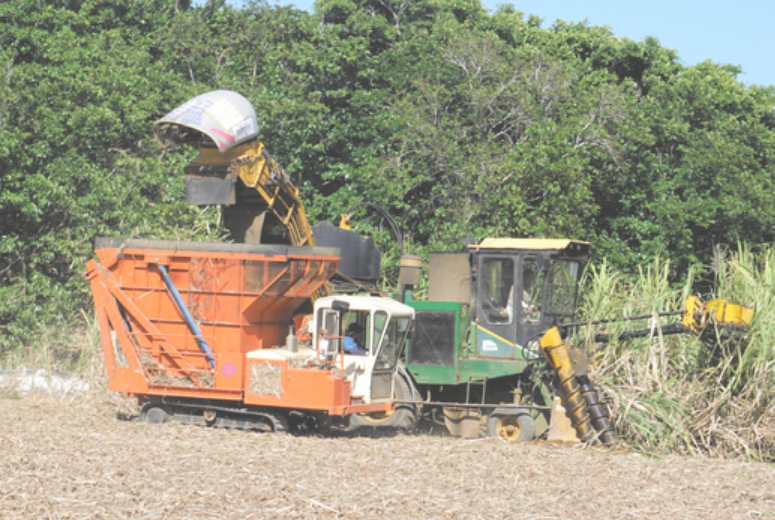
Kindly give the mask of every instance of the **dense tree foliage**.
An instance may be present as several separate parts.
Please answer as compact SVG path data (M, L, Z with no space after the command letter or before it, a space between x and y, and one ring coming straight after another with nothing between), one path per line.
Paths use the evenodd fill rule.
M193 209L183 202L182 166L193 157L191 150L161 150L151 139L151 123L182 102L209 89L232 89L248 97L257 109L262 139L302 189L312 220L332 220L357 201L377 202L390 210L410 238L414 253L458 247L462 236L566 236L588 240L622 272L631 272L658 253L682 262L709 261L717 243L773 241L775 202L770 196L775 170L775 88L741 85L734 67L707 62L690 68L652 38L640 43L616 37L606 28L561 23L549 28L507 5L490 15L477 0L319 0L313 13L255 2L239 8L214 0L195 8L186 0L10 0L0 3L0 333L4 348L31 342L46 324L69 319L89 298L80 276L96 235L216 239L218 208ZM378 225L362 216L363 228L391 247Z

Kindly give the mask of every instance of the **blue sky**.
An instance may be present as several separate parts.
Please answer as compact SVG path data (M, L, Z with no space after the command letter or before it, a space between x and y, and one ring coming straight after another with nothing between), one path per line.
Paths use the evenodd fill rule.
M709 59L716 63L727 63L742 67L743 73L737 77L746 84L775 85L775 0L738 0L733 2L716 0L644 0L637 2L625 0L514 0L515 8L527 14L534 14L544 19L542 27L549 28L557 19L578 22L586 19L592 25L606 25L611 27L615 35L640 41L649 36L656 37L663 47L675 49L684 65L693 65ZM309 11L314 0L278 1L280 5L290 4ZM493 12L504 0L483 0L484 5Z

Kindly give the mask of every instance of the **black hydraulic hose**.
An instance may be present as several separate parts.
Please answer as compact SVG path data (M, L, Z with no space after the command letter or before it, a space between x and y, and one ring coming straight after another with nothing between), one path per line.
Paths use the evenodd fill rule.
M656 317L663 317L681 315L686 311L670 311L661 313L639 315L635 316L583 322L577 322L557 325L564 337L568 330L574 328L579 328L584 326L627 321L650 319ZM654 328L649 328L633 331L626 331L619 334L594 334L594 342L599 343L607 343L612 336L618 339L626 339L650 336L653 332ZM681 322L678 322L660 327L662 335L680 334L687 332L687 328Z
M388 211L382 207L374 203L368 202L359 202L350 207L350 208L347 212L348 217L357 207L366 206L379 212L388 222L395 236L400 249L401 255L402 257L404 253L403 237L399 227Z
M647 337L653 335L654 329L649 328L633 331L626 331L619 334L596 334L593 340L597 343L607 343L612 336L618 339L627 339L641 337ZM681 323L674 323L660 328L662 335L682 334L690 331Z

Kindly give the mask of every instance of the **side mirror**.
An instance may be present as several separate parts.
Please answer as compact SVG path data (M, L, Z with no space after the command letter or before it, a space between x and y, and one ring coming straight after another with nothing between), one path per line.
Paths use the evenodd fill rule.
M412 322L412 323L407 333L407 340L411 340L415 332L416 328L416 322Z

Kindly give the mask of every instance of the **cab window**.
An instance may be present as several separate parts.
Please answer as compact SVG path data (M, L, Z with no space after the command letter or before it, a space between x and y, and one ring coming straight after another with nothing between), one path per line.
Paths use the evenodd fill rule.
M522 291L520 307L521 309L521 319L523 323L539 323L541 319L541 315L542 295L544 283L545 273L539 270L536 258L525 258L522 262Z
M488 322L494 324L508 324L513 322L513 302L509 305L510 295L513 300L514 270L514 264L511 258L485 258L482 263L482 269L480 286L481 298L481 310Z
M577 261L553 260L548 277L546 304L547 304L546 313L552 324L560 323L564 319L572 319L575 312L578 280L582 270L583 264Z
M376 331L376 326L379 321L383 321L383 326L382 345L377 356L374 367L374 371L379 371L392 370L405 343L411 322L411 319L407 317L395 317L388 322L387 314L381 312L377 312L374 319L375 325L375 338L380 338Z

